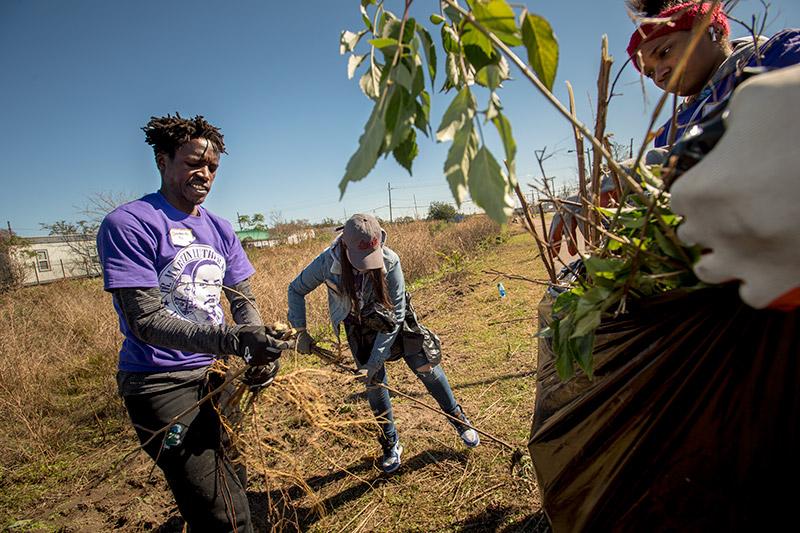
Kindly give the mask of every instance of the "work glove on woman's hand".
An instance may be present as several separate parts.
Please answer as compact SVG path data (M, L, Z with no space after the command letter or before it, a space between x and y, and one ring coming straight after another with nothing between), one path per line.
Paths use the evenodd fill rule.
M740 85L732 97L726 122L727 130L713 150L675 182L672 188L672 210L685 216L685 221L677 231L683 241L709 249L693 268L701 280L711 283L741 280L739 292L744 302L756 308L770 307L788 309L800 307L800 174L798 170L797 145L800 134L800 66L792 66L757 76Z
M283 350L287 350L293 348L293 342L278 339L268 334L271 330L267 327L263 326L241 326L235 334L235 353L243 358L246 363L255 366L264 365L273 362L279 358Z
M313 337L304 329L300 330L297 336L295 349L298 353L305 354L309 354L312 352L312 348L316 343Z
M380 370L383 366L382 364L377 366L367 364L359 368L358 373L358 379L363 383L368 386L373 386L378 384L377 376Z

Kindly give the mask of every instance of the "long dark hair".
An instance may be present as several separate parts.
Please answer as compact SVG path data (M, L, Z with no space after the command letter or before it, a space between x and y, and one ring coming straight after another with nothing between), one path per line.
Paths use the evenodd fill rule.
M354 309L358 309L358 299L356 293L353 270L352 265L347 255L347 248L344 242L340 238L339 243L341 252L340 259L342 270L341 276L342 286L346 295L350 298ZM394 306L390 301L388 295L388 288L385 277L381 268L367 270L364 274L369 277L372 284L375 300L383 305L389 310L393 310Z

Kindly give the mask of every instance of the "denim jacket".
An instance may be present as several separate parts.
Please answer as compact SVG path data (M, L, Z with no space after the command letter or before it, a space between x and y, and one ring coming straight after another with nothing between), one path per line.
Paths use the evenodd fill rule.
M334 331L338 334L340 325L351 311L351 301L340 287L341 264L339 258L341 250L338 239L327 248L305 268L290 284L288 290L288 320L294 328L306 328L305 296L323 283L327 286L329 315ZM383 245L383 258L389 298L393 306L398 325L390 333L378 333L367 366L379 367L390 355L390 350L403 323L406 311L405 306L405 286L403 273L397 253ZM372 287L365 287L364 298L366 304L373 298Z

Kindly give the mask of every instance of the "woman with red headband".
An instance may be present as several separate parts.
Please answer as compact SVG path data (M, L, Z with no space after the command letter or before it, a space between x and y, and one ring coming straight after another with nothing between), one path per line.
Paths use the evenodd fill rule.
M743 68L758 66L771 70L800 63L800 30L794 29L783 30L769 39L761 38L757 44L751 37L730 41L730 21L721 6L717 5L709 15L713 3L675 0L628 0L629 7L644 17L661 20L642 23L632 34L627 50L635 67L663 90L667 90L671 78L691 40L692 32L698 24L708 23L707 32L694 49L684 71L681 75L673 92L686 98L678 108L675 131L671 130L672 119L660 129L655 140L655 147L666 147L682 136L688 128L702 121L705 117L727 101L735 85L736 77Z
M686 98L678 110L673 132L671 120L660 130L655 140L656 147L669 145L721 106L727 106L726 131L719 143L701 162L681 177L672 189L672 207L686 218L678 233L686 242L698 244L707 250L694 269L699 278L712 284L739 280L741 299L753 307L792 310L800 307L800 235L796 225L800 212L797 196L800 192L793 147L800 132L800 115L797 104L800 88L800 29L787 29L755 43L751 38L730 42L728 18L720 7L709 3L639 0L628 4L646 16L666 20L660 23L643 23L631 37L628 52L637 68L665 90L698 24L708 23L707 36L701 38L673 92ZM737 84L737 75L746 67L761 67L768 72L742 84Z
M627 0L628 7L646 20L633 31L627 50L635 68L648 77L662 90L667 90L671 78L689 45L693 30L700 24L707 24L707 29L693 50L690 58L672 91L685 99L677 109L674 125L671 117L657 132L654 142L655 148L668 148L691 127L702 122L712 113L727 103L736 85L738 75L744 68L759 66L769 71L800 64L800 29L784 29L768 39L761 36L757 43L750 37L731 40L729 20L722 7L711 2L676 0ZM548 237L551 252L556 255L562 247L564 233L569 233L566 243L569 253L573 256L577 251L576 231L580 224L574 215L578 208L567 207L552 220ZM608 178L601 185L601 206L618 197L614 182ZM654 150L647 154L645 164L660 164L665 154L663 150ZM579 198L568 198L578 204Z

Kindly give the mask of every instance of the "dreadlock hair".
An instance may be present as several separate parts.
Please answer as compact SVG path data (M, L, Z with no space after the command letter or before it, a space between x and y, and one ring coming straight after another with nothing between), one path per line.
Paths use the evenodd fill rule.
M342 269L341 277L342 285L344 291L352 303L352 307L354 310L358 308L358 302L352 265L347 254L347 247L343 240L339 238L339 246L341 246L340 261ZM387 284L382 268L368 270L363 274L371 280L374 298L385 307L390 310L394 309L393 304L389 301Z
M628 8L644 17L653 17L665 10L685 2L687 0L626 0L626 4Z
M205 138L209 140L220 154L226 153L222 134L219 129L205 120L201 114L189 119L181 117L177 111L174 117L168 114L162 117L153 116L145 126L141 128L145 133L146 143L152 146L156 157L160 153L167 154L170 158L174 157L176 151L184 144L195 138Z

